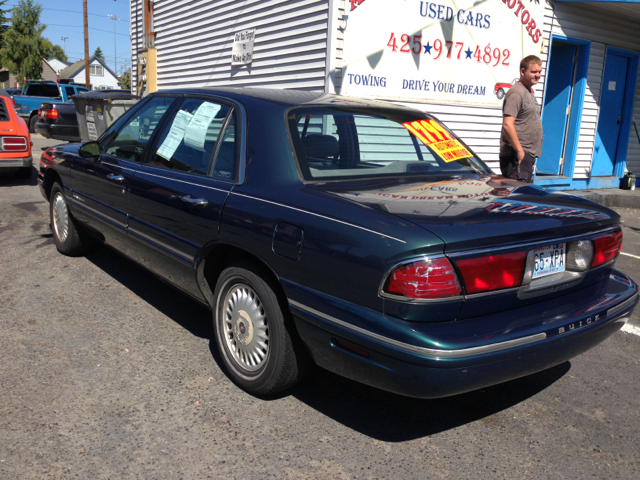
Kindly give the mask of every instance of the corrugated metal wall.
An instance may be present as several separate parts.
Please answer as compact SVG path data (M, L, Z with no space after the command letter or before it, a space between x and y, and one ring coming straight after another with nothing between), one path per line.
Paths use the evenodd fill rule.
M295 88L307 90L324 90L327 53L328 15L328 0L216 0L183 1L177 0L166 0L155 3L154 24L158 66L158 90L181 87L220 86L254 86L278 88ZM256 37L252 64L244 66L231 66L231 54L234 34L239 31L256 28ZM141 0L132 0L132 29L134 24L141 30L141 14L137 23L133 13L140 11Z
M238 85L325 90L325 74L329 74L336 91L340 91L343 52L342 15L349 13L348 2L337 0L333 2L334 12L329 12L329 0L216 0L181 1L177 0L164 0L155 4L154 18L158 59L158 89L188 86L225 86ZM552 3L546 9L543 32L544 48L539 55L546 64L549 42L552 33L592 41L574 178L585 178L589 175L597 125L601 84L607 45L637 52L640 45L640 30L633 21L612 14L600 6L589 4ZM500 108L438 104L408 104L435 115L462 138L494 171L499 171L498 151L502 117ZM234 32L251 28L257 28L252 66L231 67L231 50ZM136 81L136 51L142 47L142 0L131 0L132 70L132 88ZM629 170L640 171L640 145L632 127L628 155ZM543 76L535 91L541 105L547 68L542 68ZM640 86L636 92L634 114L640 121ZM333 50L327 58L329 42ZM334 15L332 24L329 15Z
M137 59L137 51L143 48L143 43L142 10L143 0L130 0L130 25L131 47L131 84L132 92L136 93L137 79L137 68L138 64Z

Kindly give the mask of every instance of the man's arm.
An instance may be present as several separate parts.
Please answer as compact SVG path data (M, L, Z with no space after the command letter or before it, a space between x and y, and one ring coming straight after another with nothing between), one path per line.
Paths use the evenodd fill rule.
M524 158L524 151L518 138L517 133L515 127L515 117L509 116L503 116L503 128L509 144L510 144L515 151L517 155L518 162L522 162Z

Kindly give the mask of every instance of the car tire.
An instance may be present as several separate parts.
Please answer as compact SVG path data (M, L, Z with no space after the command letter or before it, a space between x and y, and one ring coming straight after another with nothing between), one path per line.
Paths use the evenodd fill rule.
M500 100L502 100L504 98L505 94L505 92L503 88L500 88L496 93L497 98Z
M35 114L30 117L28 125L29 127L29 132L32 133L36 133L35 128L36 123L38 119L38 116Z
M241 262L224 269L217 282L214 297L215 301L213 315L213 320L218 350L229 375L234 382L247 392L256 395L268 395L283 391L291 387L302 378L309 364L309 357L289 317L288 305L283 296L276 294L278 290L273 281L254 265L247 262Z
M25 167L19 168L16 174L17 177L23 179L31 179L32 173L32 168L30 165L29 167Z
M86 233L79 231L73 218L69 210L62 187L59 183L55 183L51 190L50 199L50 220L53 237L57 250L61 253L68 256L80 256L87 252L92 243L91 238Z

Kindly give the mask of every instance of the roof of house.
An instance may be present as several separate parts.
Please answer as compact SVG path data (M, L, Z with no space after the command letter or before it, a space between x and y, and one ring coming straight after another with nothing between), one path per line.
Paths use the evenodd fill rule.
M67 66L72 65L68 62L67 62L57 59L49 59L43 58L43 61L47 63L52 69L52 70L56 71L56 69L53 63L58 62L59 62Z
M78 74L84 71L85 63L84 59L81 59L62 70L58 74L60 79L71 79L75 78ZM89 58L89 63L92 64L96 59L114 78L118 79L118 76L103 62L94 55Z

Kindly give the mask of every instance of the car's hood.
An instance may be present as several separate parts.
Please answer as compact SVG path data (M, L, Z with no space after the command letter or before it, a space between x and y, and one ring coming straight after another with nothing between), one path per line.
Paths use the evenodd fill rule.
M391 213L423 227L442 238L447 243L447 251L487 247L495 245L516 244L593 231L619 222L619 215L610 209L585 199L559 192L549 192L540 187L526 184L494 175L438 178L427 180L423 178L413 182L393 180L330 183L314 186L314 188Z

